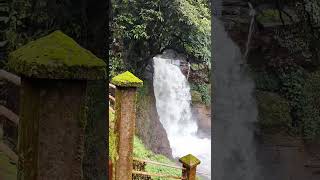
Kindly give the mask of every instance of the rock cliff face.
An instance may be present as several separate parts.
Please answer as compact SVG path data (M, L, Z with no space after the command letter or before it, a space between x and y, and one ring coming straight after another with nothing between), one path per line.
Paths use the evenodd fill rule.
M211 133L211 106L207 106L203 104L199 103L193 103L191 109L192 107L192 112L195 117L196 117L198 125L198 133L201 135L205 136L210 137Z
M156 102L153 90L152 79L144 80L144 87L140 91L138 95L137 102L137 106L136 129L136 133L143 142L147 148L151 149L155 153L164 155L167 157L172 158L172 152L166 132L160 121L156 108Z

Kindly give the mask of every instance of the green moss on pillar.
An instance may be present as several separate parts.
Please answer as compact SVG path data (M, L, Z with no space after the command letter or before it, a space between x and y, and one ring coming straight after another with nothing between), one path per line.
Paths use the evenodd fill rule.
M111 82L115 85L121 87L139 87L143 86L143 81L141 80L130 72L128 71L125 72L114 77Z
M37 78L60 79L85 79L87 80L106 79L106 64L89 51L83 48L72 39L60 31L56 31L46 36L30 42L13 52L9 54L8 61L8 65L9 69L17 74L28 77Z
M201 161L191 154L189 154L179 159L179 163L180 162L186 166L190 168L194 167L200 164L201 162Z

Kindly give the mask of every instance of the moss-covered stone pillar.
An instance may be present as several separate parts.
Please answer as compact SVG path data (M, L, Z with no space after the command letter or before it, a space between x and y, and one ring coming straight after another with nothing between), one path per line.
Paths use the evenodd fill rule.
M90 130L87 125L89 115L87 109L87 89L89 81L97 81L106 78L106 64L91 53L81 47L72 39L59 31L55 31L47 36L31 42L10 54L9 57L8 68L21 76L20 122L19 123L18 154L19 158L18 165L18 180L78 180L89 179L82 176L86 173L84 157L90 147L86 147L88 136L86 132ZM106 151L107 147L105 142L104 146L97 146L100 148L95 152L102 152L99 157L106 160L104 165L98 162L90 162L94 166L103 166L105 172L99 172L99 179L107 179L106 173L107 161ZM104 117L95 120L105 122L105 129L108 127Z
M136 108L136 97L137 87L142 87L143 83L140 79L136 77L128 71L115 77L111 81L116 87L115 100L116 98L115 115L115 126L117 155L115 165L115 180L132 180L133 156L133 143L135 130Z
M185 169L184 171L183 169L182 176L187 178L187 180L196 180L196 166L200 164L200 160L193 156L194 155L189 154L185 156L179 159L179 160L182 164Z

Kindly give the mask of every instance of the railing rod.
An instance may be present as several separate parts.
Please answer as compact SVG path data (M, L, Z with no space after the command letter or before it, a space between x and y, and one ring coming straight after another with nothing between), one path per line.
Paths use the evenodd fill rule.
M209 174L204 172L198 171L196 171L196 173L201 175L205 175L209 176Z
M109 179L112 180L113 174L112 169L113 171L113 164L111 160L109 160L108 163L108 172L109 170L108 175Z
M0 152L2 152L10 158L14 163L18 163L18 157L16 153L9 148L11 147L9 147L5 144L4 143L0 143Z
M4 79L10 82L16 84L14 85L20 86L21 84L21 79L20 77L16 75L6 71L2 69L0 71L0 79Z
M137 158L133 158L133 160L143 162L149 163L157 165L166 166L167 167L179 169L183 170L187 169L182 167L166 164L157 162L148 160L145 160Z
M2 105L0 105L0 115L3 115L4 116L11 121L17 125L19 124L19 116L14 113L13 112Z
M110 83L109 82L109 87L110 87L114 89L116 89L116 86Z
M146 172L138 171L133 170L132 173L133 174L145 175L150 176L161 177L165 178L178 179L182 179L182 180L186 178L176 176L166 175L161 174L151 173Z
M115 110L111 107L109 105L109 110L113 113L115 113Z
M115 102L115 98L113 96L109 95L109 99L110 99L114 102Z

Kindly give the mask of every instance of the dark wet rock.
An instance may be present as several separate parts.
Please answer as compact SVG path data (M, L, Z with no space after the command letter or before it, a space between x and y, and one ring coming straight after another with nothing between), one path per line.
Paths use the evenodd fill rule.
M211 134L211 107L203 104L198 103L194 103L193 105L192 103L192 111L194 118L198 119L197 120L198 128L199 128L198 130L200 134L205 134L203 135L210 136Z
M144 80L145 85L140 91L137 99L137 107L136 128L136 132L140 139L142 140L146 147L153 151L155 153L164 155L167 157L172 158L172 152L166 132L159 119L158 112L157 114L155 95L154 97L152 81L148 80Z

